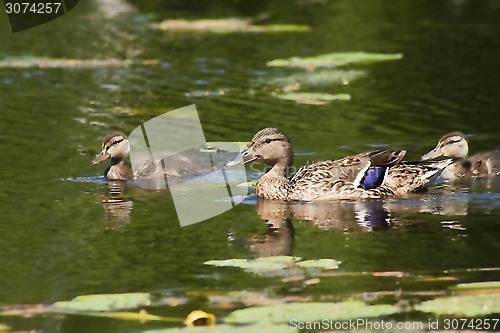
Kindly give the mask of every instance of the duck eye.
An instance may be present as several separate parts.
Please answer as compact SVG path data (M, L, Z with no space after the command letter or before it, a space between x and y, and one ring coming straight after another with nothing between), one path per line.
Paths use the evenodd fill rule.
M265 140L265 143L270 143L272 140L268 138L268 139Z

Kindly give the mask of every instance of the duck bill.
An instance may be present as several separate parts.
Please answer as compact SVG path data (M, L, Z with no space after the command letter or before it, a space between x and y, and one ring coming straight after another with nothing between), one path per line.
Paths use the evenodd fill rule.
M92 165L95 165L100 163L104 161L110 157L110 154L107 153L103 151L94 158L91 162Z
M235 159L227 163L226 166L230 167L233 166L247 163L256 160L259 156L254 152L252 148L249 148L246 150L240 155Z
M434 159L438 157L443 156L443 153L440 148L439 150L437 146L436 148L435 148L427 153L420 158L423 160L427 160Z

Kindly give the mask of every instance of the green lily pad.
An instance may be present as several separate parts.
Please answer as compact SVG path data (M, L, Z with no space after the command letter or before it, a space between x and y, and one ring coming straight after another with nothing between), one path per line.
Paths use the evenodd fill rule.
M299 322L319 321L324 319L333 320L344 320L360 318L376 317L393 314L400 311L396 306L388 305L368 305L361 301L348 301L337 303L296 303L271 306L255 307L235 311L226 318L226 323L231 324L249 324L266 322L270 322L275 324L282 323L288 323L292 320Z
M416 310L424 312L428 312L440 315L450 315L471 317L488 315L491 314L500 313L500 295L496 294L482 294L484 295L464 296L460 296L444 297L424 302L416 306Z
M267 63L268 66L291 67L306 68L310 69L320 67L335 67L342 66L353 63L371 63L385 61L398 60L402 58L403 54L384 54L376 53L354 52L347 52L343 53L337 53L325 54L312 57L303 57L305 58L296 57L285 59L276 59Z
M190 31L204 33L218 33L222 34L227 33L241 32L250 33L269 33L292 32L306 32L310 31L310 26L304 25L283 24L269 25L260 25L252 24L252 19L243 19L231 18L229 19L211 19L191 20L176 19L163 21L158 26L160 30L171 31Z
M295 267L306 268L333 269L337 269L341 262L333 259L322 259L301 261L301 257L281 256L276 256L272 257L263 257L252 260L244 259L211 260L205 262L205 265L209 265L223 267L237 267L239 268L257 271L268 270L278 270Z
M249 261L247 260L249 259L229 259L225 260L213 260L205 261L204 263L205 265L223 267L237 267L242 268L247 266Z
M160 321L181 323L185 320L183 318L167 317L159 316L143 312L91 312L69 311L51 311L54 312L68 314L88 316L97 317L103 317L121 320L138 321L142 322L151 321Z
M140 65L155 65L160 62L157 60L149 60L135 61L110 58L112 59L74 59L54 58L32 57L8 57L0 60L0 68L30 68L34 67L43 68L90 68L113 67L128 67L135 64Z
M61 308L69 310L82 311L114 311L124 309L130 309L148 305L151 303L150 298L150 294L146 293L127 293L123 294L102 294L78 296L70 301L61 301L54 304L54 308Z
M350 100L351 96L348 94L334 94L336 95L325 93L314 93L296 92L291 93L281 93L283 94L274 93L273 96L281 99L286 100L294 101L301 104L325 104L331 101L338 100Z
M236 186L240 187L255 187L255 186L257 182L255 181L251 181L247 182L241 183Z
M338 269L339 266L341 262L333 259L320 259L316 260L308 260L300 262L297 263L298 266L305 268L312 268L333 269Z
M450 288L450 289L455 290L467 290L488 289L495 289L500 288L500 281L491 281L487 282L466 283L459 284L455 286Z
M206 261L204 265L210 265L224 267L238 267L240 268L258 271L265 270L278 270L287 268L293 266L297 260L301 259L297 257L285 256L276 256L274 257L266 257L258 258L253 260L241 259L215 260Z
M192 332L197 333L249 333L262 332L285 333L294 333L299 331L292 328L288 325L275 325L268 323L264 324L239 326L226 325L206 326L192 327L176 328L153 330L144 331L143 333L188 333Z
M243 142L240 141L236 142L207 142L206 145L209 148L216 148L224 150L225 149L225 145L230 144L232 144L238 146L240 149L240 151L243 151L247 149L248 147L249 142Z
M366 71L356 70L326 69L323 70L302 72L283 77L278 77L271 80L272 81L266 80L265 83L274 86L283 87L283 91L288 91L297 90L303 87L316 87L329 86L333 84L340 84L345 85L357 79L365 77L367 75Z

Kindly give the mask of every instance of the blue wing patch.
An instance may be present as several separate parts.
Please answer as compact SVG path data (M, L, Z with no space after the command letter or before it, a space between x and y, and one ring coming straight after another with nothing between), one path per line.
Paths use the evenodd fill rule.
M385 177L388 167L384 166L373 166L375 167L370 167L366 172L364 177L361 183L361 187L366 190L373 189L379 187L382 183Z

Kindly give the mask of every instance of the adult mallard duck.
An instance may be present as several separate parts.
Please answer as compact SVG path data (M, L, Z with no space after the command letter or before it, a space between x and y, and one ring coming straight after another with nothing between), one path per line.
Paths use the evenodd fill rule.
M272 168L260 178L255 187L256 194L260 197L273 200L286 201L294 200L299 201L309 201L360 198L378 198L402 195L424 188L452 161L451 159L432 164L412 163L406 163L398 164L407 152L403 150L395 151L375 151L363 153L335 160L322 161L302 167L290 180L288 176L288 169L292 166L293 152L292 147L288 138L283 132L275 128L265 128L255 135L242 155L243 162L247 163L254 160L260 160Z
M454 162L444 169L441 175L444 179L454 180L464 178L476 178L495 177L500 176L500 150L479 153L472 156L468 156L468 144L464 135L460 132L453 132L445 135L439 140L435 148L422 156L422 160L431 160L442 156L454 158Z

